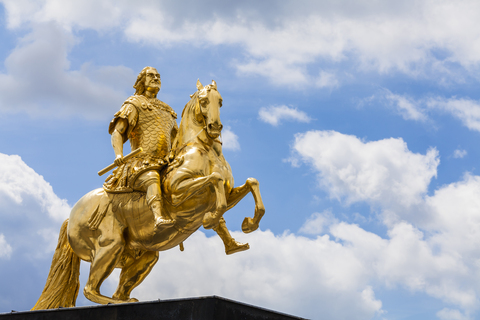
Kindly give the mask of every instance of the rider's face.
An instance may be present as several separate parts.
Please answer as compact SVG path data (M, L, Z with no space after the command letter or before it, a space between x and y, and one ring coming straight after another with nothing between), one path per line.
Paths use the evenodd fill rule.
M150 68L146 70L145 87L156 88L160 89L161 85L160 76L156 69L152 68Z

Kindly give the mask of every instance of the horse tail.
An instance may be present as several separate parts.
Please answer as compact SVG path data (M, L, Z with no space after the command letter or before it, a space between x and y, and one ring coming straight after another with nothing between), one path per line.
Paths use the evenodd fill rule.
M35 305L31 310L52 309L62 307L74 307L79 290L80 259L73 251L67 239L67 234L68 218L62 225L57 246L53 257L51 266L45 287L40 297Z

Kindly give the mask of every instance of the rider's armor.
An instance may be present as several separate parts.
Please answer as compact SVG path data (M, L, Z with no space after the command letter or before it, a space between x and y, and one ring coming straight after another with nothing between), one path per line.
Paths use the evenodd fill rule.
M178 129L176 121L177 115L170 106L155 98L150 98L140 95L135 95L126 100L119 111L115 115L109 126L109 133L112 134L115 128L118 119L122 118L128 120L128 125L127 129L123 135L123 142L130 139L131 149L132 151L138 148L143 148L143 152L136 156L130 159L124 164L115 169L111 175L107 178L104 184L104 189L109 192L119 193L120 192L129 192L133 191L134 183L137 178L143 173L150 170L158 170L163 168L167 162L166 158L170 154L172 140L176 134Z

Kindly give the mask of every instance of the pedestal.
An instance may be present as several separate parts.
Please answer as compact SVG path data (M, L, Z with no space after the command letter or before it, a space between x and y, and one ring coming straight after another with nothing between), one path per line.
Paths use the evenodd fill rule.
M144 302L112 305L105 305L47 310L15 312L0 314L0 320L86 320L146 320L221 320L279 320L304 319L293 316L215 296L204 297Z

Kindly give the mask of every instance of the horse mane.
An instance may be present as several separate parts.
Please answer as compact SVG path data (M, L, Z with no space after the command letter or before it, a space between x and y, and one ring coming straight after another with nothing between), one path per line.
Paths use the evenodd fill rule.
M182 145L191 138L191 136L197 133L192 131L199 131L198 127L203 127L203 123L198 122L199 115L201 115L200 110L198 103L197 96L198 98L198 92L195 92L191 97L190 101L186 104L182 112L180 126L179 125L178 135L176 139L177 141L176 148Z
M182 112L182 114L181 116L183 120L184 115L187 111L188 114L190 110L196 106L196 99L198 95L198 92L193 93L195 94L190 95L191 99L190 100L185 106Z
M202 90L196 92L190 96L191 98L189 102L185 106L182 112L181 121L178 132L175 145L176 148L183 145L187 141L194 137L205 125L198 101L199 94L205 91L208 92L213 89L214 90L218 90L214 86L210 84L205 86Z

